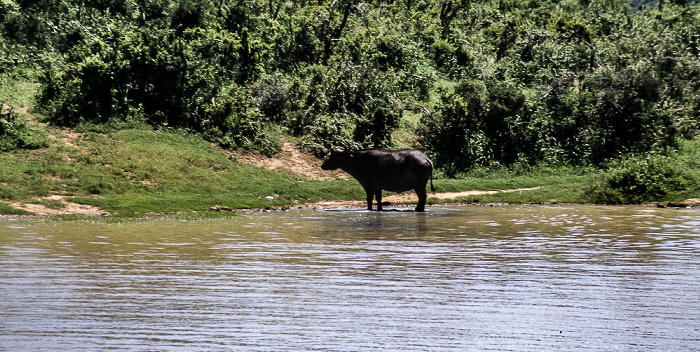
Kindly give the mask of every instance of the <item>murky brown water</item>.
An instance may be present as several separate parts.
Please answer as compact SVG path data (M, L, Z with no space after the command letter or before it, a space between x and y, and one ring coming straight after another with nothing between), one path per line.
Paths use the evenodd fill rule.
M301 211L242 215L232 220L185 222L171 220L124 224L61 223L36 221L0 221L0 351L78 350L289 351L315 350L328 351L485 351L700 351L700 211L628 207L511 206L499 208L431 208L424 214L409 212Z

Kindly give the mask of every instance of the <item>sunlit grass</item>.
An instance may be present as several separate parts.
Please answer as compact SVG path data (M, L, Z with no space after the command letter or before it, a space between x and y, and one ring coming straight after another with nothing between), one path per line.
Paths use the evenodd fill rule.
M0 154L0 197L6 201L43 202L38 199L53 194L66 195L70 201L95 206L106 211L125 215L158 212L206 211L215 206L237 209L293 206L327 200L364 200L364 193L358 182L352 179L308 180L286 172L272 171L252 165L239 163L232 155L219 149L195 135L180 131L156 131L148 129L129 129L103 133L92 132L70 133L60 130L51 131L57 136L48 148L28 151L21 150ZM436 171L435 187L438 192L456 192L468 190L497 190L541 187L535 190L471 196L455 199L462 202L587 202L590 189L604 174L598 169L533 167L528 169L516 168L481 169L472 171L457 179L442 178ZM687 164L689 172L699 176L700 165L693 156L700 152L699 141L684 142L674 158L679 162ZM690 189L667 197L690 197L697 194L697 189ZM22 212L5 205L0 208L0 213L15 213ZM431 198L430 203L446 202Z
M240 208L292 205L296 203L326 199L354 198L358 196L357 187L344 187L351 181L343 180L315 181L299 181L297 176L286 173L267 170L256 166L241 164L226 154L196 136L176 131L124 130L108 134L85 133L71 140L72 147L58 146L61 140L45 150L21 151L0 156L0 168L4 170L1 182L20 186L13 189L6 187L0 188L0 195L7 199L29 199L59 192L73 197L75 202L97 206L107 211L126 212L205 210L215 205Z
M270 170L238 162L233 155L216 147L194 134L178 130L154 130L146 126L118 129L101 126L82 126L77 131L47 126L47 133L51 136L48 148L0 153L0 214L22 215L28 212L9 206L10 201L30 202L56 209L62 208L63 203L40 198L58 194L73 202L95 206L106 211L125 216L151 213L188 212L206 213L215 206L237 209L293 206L327 200L364 200L364 192L357 181L350 179L311 180L295 174ZM535 190L471 196L455 199L462 202L588 202L591 188L605 176L604 170L571 166L516 166L472 169L456 178L445 178L438 169L435 173L434 185L438 192L457 192L469 190L498 190L541 187ZM700 179L700 140L683 141L670 158L696 179ZM36 84L19 82L0 92L0 98L26 108ZM700 196L700 187L696 183L687 189L671 193L659 200L676 200ZM448 202L429 197L429 203ZM28 118L35 120L29 111Z

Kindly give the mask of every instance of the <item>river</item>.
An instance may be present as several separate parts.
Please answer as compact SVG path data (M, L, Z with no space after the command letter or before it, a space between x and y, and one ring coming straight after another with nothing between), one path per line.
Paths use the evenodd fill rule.
M153 220L118 223L29 220L0 221L0 351L94 351L117 350L152 351L667 351L700 351L700 210L633 207L519 205L498 207L430 207L426 213L413 213L402 208L381 213L347 209L306 210L266 213L245 213L228 220Z

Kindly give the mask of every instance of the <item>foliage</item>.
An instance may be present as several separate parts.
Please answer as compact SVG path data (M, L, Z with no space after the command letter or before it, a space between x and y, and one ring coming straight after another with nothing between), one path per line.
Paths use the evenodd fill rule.
M584 165L601 165L608 160L632 153L662 152L674 146L678 134L689 136L697 132L697 64L688 64L697 55L696 34L690 39L684 31L698 26L697 8L658 12L650 11L635 15L610 11L592 2L587 11L580 11L570 2L558 13L549 11L552 5L543 5L531 12L512 11L500 24L492 24L480 31L486 39L475 43L479 50L469 55L482 58L472 62L471 72L464 73L453 89L441 90L434 112L424 117L421 133L425 147L434 154L437 165L452 174L480 165L512 164L521 162ZM662 19L675 12L674 23ZM676 94L680 88L685 94Z
M184 128L226 147L253 148L271 155L279 145L278 134L287 134L321 155L334 145L370 148L398 146L390 137L408 115L423 114L415 132L418 142L449 175L480 166L531 164L603 165L610 160L631 154L662 153L674 147L678 137L692 138L698 133L700 104L700 10L696 1L635 1L633 5L621 0L550 1L498 0L480 2L456 0L365 1L345 0L322 2L295 1L117 0L34 0L30 1L0 0L0 73L17 73L28 67L41 70L42 86L36 105L56 125L147 123L157 128Z
M301 77L290 86L290 108L292 112L286 124L293 134L305 137L307 144L322 154L326 152L327 148L336 145L363 147L383 147L391 145L391 131L397 128L401 112L400 103L395 95L388 94L394 88L389 85L397 78L390 73L346 64L335 64L328 66L313 65L299 75Z
M688 189L696 184L696 180L689 174L669 159L664 157L634 157L620 162L611 167L604 179L593 188L590 193L591 200L598 203L617 204L634 204L646 201L659 200L669 193Z
M18 150L0 154L0 200L27 200L49 205L37 198L59 193L71 196L70 201L98 206L104 210L127 213L157 211L206 210L215 205L239 208L292 205L296 201L319 201L323 199L362 199L362 189L352 180L339 180L298 182L298 176L236 162L235 157L194 135L177 130L125 129L106 133L87 132L66 134L63 130L54 130L57 140L46 148L35 150ZM0 213L12 212L0 202ZM272 194L274 200L265 199Z
M45 132L36 127L30 125L23 119L18 116L11 107L7 109L4 104L0 103L0 151L6 151L20 148L23 149L33 149L42 148L48 146L48 139Z

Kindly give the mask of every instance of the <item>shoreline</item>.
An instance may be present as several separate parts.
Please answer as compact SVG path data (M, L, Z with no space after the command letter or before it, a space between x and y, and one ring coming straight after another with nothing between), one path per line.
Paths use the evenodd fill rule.
M13 202L7 204L16 209L26 211L33 214L16 215L12 214L0 214L0 219L7 218L37 218L61 216L105 217L119 214L109 212L96 207L74 203L68 200L68 196L56 195L42 197L36 202ZM296 208L343 207L365 207L367 202L358 200L335 200L289 205L235 209L246 211L259 211L270 209L282 210ZM476 190L460 192L444 192L440 193L434 192L428 194L428 199L451 200L462 197L537 190L543 187L537 187L499 190L480 191ZM411 192L392 194L384 197L382 204L393 205L404 205L409 206L418 200L417 195ZM234 209L217 205L212 207L207 211L233 211ZM145 212L144 214L163 214L170 215L178 212L156 212ZM51 207L41 203L51 202L55 205ZM192 211L181 211L185 213Z
M287 211L311 209L317 210L354 209L365 210L366 202L358 200L340 200L313 202L289 205L243 208L232 209L228 207L214 206L206 210L193 210L134 213L129 215L108 212L95 207L77 204L66 200L64 196L50 196L45 198L51 199L67 204L63 209L51 209L40 204L32 203L10 203L19 209L28 211L33 210L40 210L32 214L0 214L0 221L47 219L57 219L69 217L74 217L78 220L82 219L119 218L147 219L151 217L178 216L186 217L193 215L202 219L219 217L226 214ZM548 202L468 201L457 201L458 197L529 191L539 189L543 187L499 190L429 193L428 201L438 199L437 203L428 203L428 209L432 206L474 206L491 207L521 205L583 205L606 206L629 206L624 205L565 202ZM381 205L386 206L404 208L408 211L412 211L418 196L413 193L403 193L386 196ZM684 209L700 209L700 199L692 198L677 202L648 202L631 206ZM387 209L388 213L397 209Z

